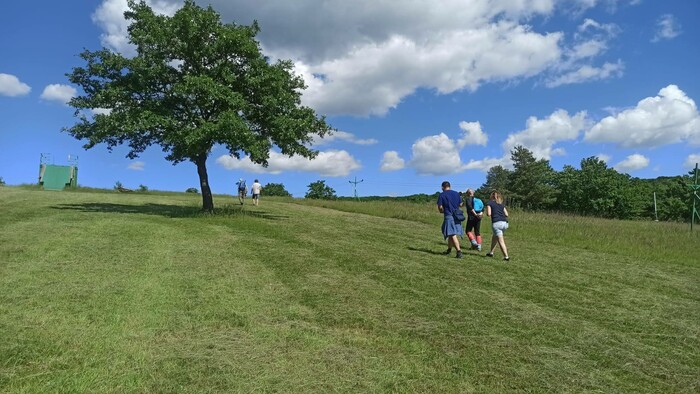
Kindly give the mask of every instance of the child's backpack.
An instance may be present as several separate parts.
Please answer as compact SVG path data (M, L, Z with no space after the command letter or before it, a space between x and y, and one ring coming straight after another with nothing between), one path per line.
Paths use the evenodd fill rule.
M482 200L476 197L474 197L473 203L474 209L477 213L482 212L484 208L484 205Z
M242 181L238 183L238 187L239 191L243 191L247 190L246 183L244 179L243 181Z

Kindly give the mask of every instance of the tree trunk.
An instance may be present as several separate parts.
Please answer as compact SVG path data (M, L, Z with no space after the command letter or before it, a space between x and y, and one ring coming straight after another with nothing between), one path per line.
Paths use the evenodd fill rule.
M197 167L199 177L203 203L202 210L204 211L213 212L213 200L211 191L208 180L208 176L206 166L206 162L207 156L203 155L196 158L195 163Z

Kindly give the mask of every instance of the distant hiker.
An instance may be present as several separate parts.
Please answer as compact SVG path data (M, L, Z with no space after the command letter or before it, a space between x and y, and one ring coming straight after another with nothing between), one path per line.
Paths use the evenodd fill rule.
M443 192L439 194L437 203L438 209L443 215L442 231L444 238L448 240L448 249L442 254L449 255L454 245L456 252L456 258L462 258L462 253L459 242L458 236L461 237L463 233L461 222L456 221L453 214L458 209L461 204L461 197L458 192L451 190L450 182L444 181L441 186Z
M242 178L241 177L237 183L236 183L238 191L238 198L241 205L243 205L245 197L246 197L247 191L246 181Z
M502 196L499 192L495 191L490 194L490 199L486 206L487 210L487 214L492 220L492 229L493 233L491 243L491 247L490 252L485 255L489 257L494 257L493 253L497 245L499 246L504 256L504 260L509 261L509 257L504 237L504 232L508 227L508 212L506 208L503 204L503 200Z
M258 179L255 179L254 182L251 187L251 192L253 200L254 205L257 206L259 205L259 198L262 188L261 184L258 181Z
M469 188L466 192L465 204L464 202L467 215L467 222L465 231L473 249L482 250L482 238L480 234L480 227L483 214L484 205L480 198L474 197L474 190Z

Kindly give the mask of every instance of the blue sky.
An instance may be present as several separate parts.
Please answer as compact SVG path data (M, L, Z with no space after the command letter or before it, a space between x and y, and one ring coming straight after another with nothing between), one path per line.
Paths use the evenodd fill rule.
M316 160L283 157L272 151L268 169L230 157L222 146L214 149L207 163L213 192L232 193L237 178L282 183L294 196L303 197L309 183L322 179L340 195L353 195L352 179L365 180L357 186L359 195L401 195L438 192L441 180L450 180L458 190L480 186L490 165L510 165L507 151L520 143L559 170L566 164L577 166L583 157L598 156L620 171L642 178L683 174L700 161L700 117L695 101L700 98L700 69L699 32L700 0L479 0L411 1L360 0L356 1L216 0L209 2L225 21L248 24L256 18L262 28L259 39L270 58L292 59L308 86L302 101L324 115L338 132L314 145L320 152ZM127 160L125 147L109 153L103 145L84 151L83 143L60 131L74 123L73 110L64 103L77 92L64 75L82 64L77 53L104 47L128 55L134 52L125 37L124 0L64 2L48 1L3 2L0 9L0 174L8 184L36 183L41 152L51 154L54 164L67 164L68 154L79 157L79 183L84 186L111 188L118 180L127 187L182 191L200 185L193 163L170 164L156 145L136 160ZM149 3L160 13L172 14L182 3L175 0L154 0Z

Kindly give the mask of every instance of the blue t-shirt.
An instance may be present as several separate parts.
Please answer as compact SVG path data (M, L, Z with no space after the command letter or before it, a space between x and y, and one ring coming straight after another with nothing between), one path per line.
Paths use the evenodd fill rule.
M486 204L491 207L491 214L492 222L507 221L507 217L505 214L505 209L504 205L498 203L495 201L491 200Z
M443 205L444 215L451 215L453 209L458 209L461 202L461 197L457 191L451 190L447 190L439 194L437 205L442 207Z

